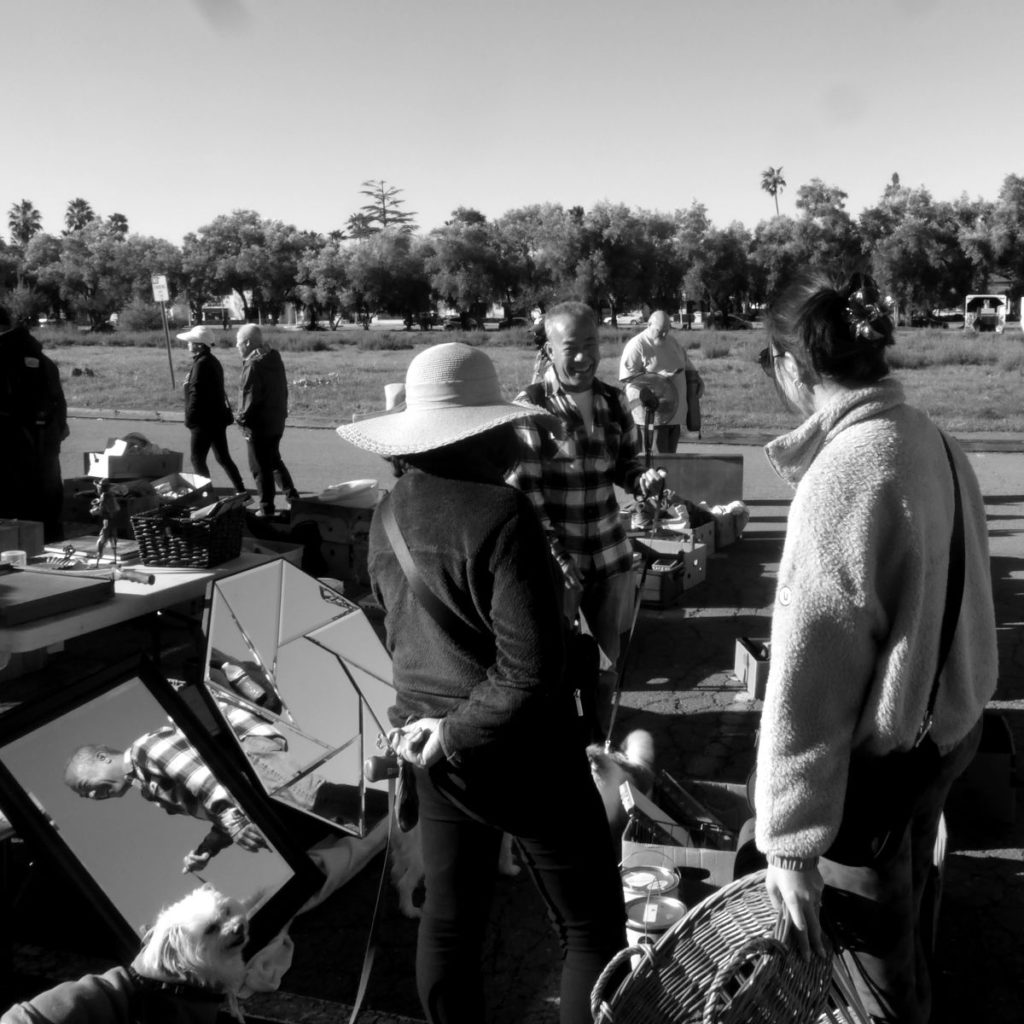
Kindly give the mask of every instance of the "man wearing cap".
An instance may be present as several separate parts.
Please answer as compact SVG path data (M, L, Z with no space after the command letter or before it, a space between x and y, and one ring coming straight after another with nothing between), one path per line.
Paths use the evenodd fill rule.
M279 481L289 503L301 497L281 456L280 443L284 432L288 401L288 387L283 362L279 353L264 342L260 328L253 324L245 324L237 333L236 346L243 361L240 389L240 407L236 419L247 442L249 465L259 492L259 516L268 517L275 515L275 476Z
M684 349L670 334L670 319L666 312L659 310L651 313L647 328L626 343L620 359L619 380L626 384L626 395L632 409L634 419L643 430L645 407L639 399L640 388L628 385L630 381L645 374L656 374L670 379L678 395L678 403L670 421L654 427L655 449L661 453L674 453L680 440L683 425L687 423L688 404L687 395L687 376L697 400L704 393L703 381Z
M234 416L226 397L223 368L220 362L212 352L213 332L207 326L197 326L175 336L186 343L194 361L184 382L185 426L190 430L190 456L193 472L210 478L207 457L212 448L216 460L226 473L237 493L245 493L246 489L240 473L230 454L226 432L227 426L233 422Z
M569 619L581 609L591 631L612 666L601 674L597 699L598 720L606 725L616 680L615 668L634 590L631 546L621 521L614 485L644 493L660 483L655 470L646 470L640 457L639 436L622 392L595 378L601 356L596 313L582 302L565 302L554 307L545 315L546 351L551 362L540 382L529 386L516 400L545 408L561 420L562 436L557 436L526 420L516 427L525 451L509 480L529 496L538 513L564 577Z

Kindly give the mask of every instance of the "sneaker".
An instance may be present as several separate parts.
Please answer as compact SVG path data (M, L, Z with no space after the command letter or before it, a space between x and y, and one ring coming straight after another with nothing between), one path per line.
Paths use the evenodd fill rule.
M257 510L254 514L256 518L272 518L276 517L277 513L275 509L267 510L262 508Z
M239 490L235 492L236 497L245 497L244 505L247 506L254 504L255 500L251 494L246 490Z

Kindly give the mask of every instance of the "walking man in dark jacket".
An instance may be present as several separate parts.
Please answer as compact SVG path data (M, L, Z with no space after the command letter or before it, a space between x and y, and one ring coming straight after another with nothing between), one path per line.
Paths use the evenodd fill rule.
M248 448L249 465L259 492L259 516L270 517L275 514L275 476L289 503L301 497L284 463L279 450L287 415L288 393L286 374L280 353L264 342L258 325L246 324L238 330L236 345L243 362L240 386L240 406L236 421L242 429Z
M244 493L246 489L241 475L229 452L226 429L235 419L226 397L223 368L211 349L214 334L207 326L197 326L175 336L187 344L194 360L184 383L185 425L190 431L190 455L193 472L210 478L207 457L211 448L218 463L223 468L236 492Z
M45 542L59 541L64 537L62 523L63 487L60 463L61 444L69 435L66 403L57 366L44 353L40 344L23 325L13 326L7 310L0 306L0 449L5 454L7 483L0 490L0 517L42 522Z

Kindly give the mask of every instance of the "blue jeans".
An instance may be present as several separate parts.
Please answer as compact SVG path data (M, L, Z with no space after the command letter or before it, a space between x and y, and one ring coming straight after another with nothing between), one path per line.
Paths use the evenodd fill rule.
M492 899L501 834L507 831L517 839L520 853L545 904L560 941L563 956L560 1009L561 1024L592 1024L588 995L605 965L625 944L623 896L615 851L607 821L583 751L552 730L552 737L532 737L526 750L503 744L500 749L466 752L461 770L444 761L427 770L415 769L419 800L419 817L427 891L419 930L416 963L417 989L429 1024L481 1024L486 1018L480 961Z

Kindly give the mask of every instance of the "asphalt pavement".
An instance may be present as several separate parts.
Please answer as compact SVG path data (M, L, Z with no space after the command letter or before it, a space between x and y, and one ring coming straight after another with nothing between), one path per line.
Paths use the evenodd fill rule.
M707 578L670 609L642 609L627 671L617 734L641 725L655 735L659 765L676 777L744 783L753 759L753 741L760 704L749 699L732 673L736 637L767 635L790 492L768 467L759 446L769 438L752 435L685 442L680 451L743 455L743 496L752 516L743 540L709 558ZM1024 1004L1024 817L1006 753L991 784L1011 820L1000 820L980 806L951 808L937 956L935 1024L972 1020L989 1024L1019 1024ZM356 989L380 874L379 859L324 904L293 922L296 957L278 992L247 1001L247 1016L292 1023L345 1020ZM1024 438L1002 435L962 437L986 497L999 634L1000 680L993 708L1003 716L1016 747L1024 740ZM554 937L528 879L499 878L493 930L483 955L492 1024L554 1024L557 1020L557 955ZM416 924L401 917L392 891L386 886L378 931L380 947L368 990L363 1024L399 1024L421 1018L412 979ZM326 424L294 423L287 429L281 451L302 493L315 494L333 482L374 476L387 486L388 466L340 441ZM187 449L187 433L177 418L152 413L147 416L74 416L62 460L66 476L81 474L81 452L101 449L108 438L136 430L160 446L181 451ZM242 438L231 437L231 446L246 476ZM215 485L228 485L223 473L211 462Z

